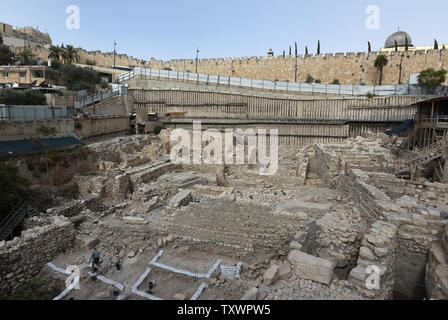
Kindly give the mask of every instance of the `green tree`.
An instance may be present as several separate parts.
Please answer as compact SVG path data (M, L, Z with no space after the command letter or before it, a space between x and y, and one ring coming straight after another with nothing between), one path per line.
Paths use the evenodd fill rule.
M446 77L447 71L443 69L437 71L433 68L429 68L429 69L424 70L419 74L418 79L418 85L423 88L428 90L432 94L436 88L441 85L446 81Z
M8 46L1 44L0 45L0 65L10 65L14 63L14 58L15 56Z
M320 55L321 51L320 40L318 40L317 53L317 55Z
M74 62L78 62L80 60L78 52L78 50L71 45L67 45L63 53L63 59L66 63L70 64Z
M64 49L62 47L56 46L51 46L49 50L49 53L48 58L52 60L53 61L60 61L64 53Z
M96 64L97 63L93 60L87 59L85 62L85 64L91 66L95 66Z
M0 33L0 45L3 45L4 44L2 35Z
M379 70L380 74L379 86L380 85L382 85L383 75L383 71L384 67L388 64L388 60L387 56L383 55L380 55L376 58L374 66Z
M28 49L24 49L23 51L19 52L16 56L17 60L21 62L19 63L22 65L36 65L37 63L36 55L30 50Z
M310 75L308 74L305 82L309 84L312 84L314 82L314 78Z
M12 165L8 164L4 162L0 162L0 191L1 195L0 200L0 220L2 220L15 208L22 202L28 198L28 193L26 188L27 182L20 176L18 168Z
M1 91L0 92L0 104L13 105L46 105L46 100L45 95L38 91L34 90L17 91L12 89L6 89Z
M69 64L63 66L58 70L62 72L61 80L63 85L67 87L67 89L75 91L83 90L87 90L91 93L96 91L96 85L100 83L101 79L97 72L90 68L85 68L79 67Z

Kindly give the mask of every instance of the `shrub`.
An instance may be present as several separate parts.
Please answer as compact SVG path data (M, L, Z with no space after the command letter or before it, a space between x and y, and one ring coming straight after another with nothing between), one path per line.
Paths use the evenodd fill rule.
M423 88L427 89L433 92L435 88L441 85L446 81L446 77L447 71L443 69L437 71L433 68L429 68L421 72L419 76L418 77L418 85Z
M10 211L23 201L28 198L28 195L26 187L26 181L20 176L18 168L12 165L2 162L0 162L0 189L1 197L2 201L0 201L0 221L8 215Z
M375 97L376 95L369 92L369 93L366 94L366 97L369 99L371 99Z
M97 72L89 68L85 68L79 67L72 65L65 65L60 68L60 70L62 73L62 84L67 87L67 89L75 91L86 90L92 93L96 91L96 85L99 84L101 79Z
M316 84L320 84L321 82L321 80L320 79L316 79L315 82Z
M95 66L96 64L96 62L92 60L88 59L85 61L85 64L91 66Z
M82 124L80 122L76 122L74 127L76 128L74 129L81 130L83 128Z
M51 68L56 69L60 69L63 65L60 61L56 60L51 60Z
M10 89L6 89L0 92L0 104L13 105L46 105L46 97L40 92L35 90L31 90L19 91Z
M314 78L310 75L308 74L305 82L309 84L312 84L314 82Z
M340 81L338 79L334 79L332 83L332 84L339 85L340 85Z
M109 88L109 85L107 81L103 79L102 81L101 79L100 86L102 89L106 89Z
M165 129L163 125L157 125L154 130L154 132L156 135L160 134L160 132L164 129Z
M46 137L51 136L55 136L57 132L56 128L52 127L48 127L44 125L42 125L37 128L36 129L36 133Z

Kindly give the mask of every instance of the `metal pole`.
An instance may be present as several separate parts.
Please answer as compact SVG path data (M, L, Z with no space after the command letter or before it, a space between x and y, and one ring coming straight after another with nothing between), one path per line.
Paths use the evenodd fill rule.
M197 47L196 56L196 65L195 72L198 73L198 60L199 50Z
M116 66L116 46L117 44L115 40L114 41L114 69Z

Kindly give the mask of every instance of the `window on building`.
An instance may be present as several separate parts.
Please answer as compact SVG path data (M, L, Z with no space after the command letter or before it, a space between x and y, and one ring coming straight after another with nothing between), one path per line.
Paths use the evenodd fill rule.
M2 71L2 77L4 78L8 78L9 77L9 73L4 71L3 73Z
M35 78L43 78L44 76L44 72L41 70L36 70L32 71L32 77Z
M26 72L20 72L19 74L20 78L25 78L27 74Z

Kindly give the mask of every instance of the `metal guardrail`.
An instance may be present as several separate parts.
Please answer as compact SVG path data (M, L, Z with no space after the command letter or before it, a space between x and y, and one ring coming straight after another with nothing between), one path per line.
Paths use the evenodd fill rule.
M223 86L268 90L283 92L311 94L352 95L350 96L364 96L371 94L378 96L403 95L417 95L428 94L429 91L417 86L408 84L375 86L361 85L315 84L265 80L216 75L194 73L168 70L153 69L137 67L132 71L119 75L113 83L120 84L138 76L145 78L166 79L176 81L191 82ZM448 95L448 87L438 87L432 94Z
M58 106L36 105L37 106L29 105L22 106L18 105L8 105L6 106L0 106L0 121L15 122L23 121L46 120L62 119L70 117L74 115L74 109L64 106Z
M21 223L28 213L26 209L27 209L29 202L30 201L25 201L19 206L15 209L13 209L5 219L1 222L0 227L0 241L8 239L20 223Z
M90 95L86 95L78 98L75 102L75 108L84 108L89 106L95 103L118 96L121 94L120 89L116 89L116 90L103 91Z
M440 141L426 147L426 148L419 150L412 154L400 164L403 165L408 165L415 162L428 161L432 160L441 156L446 153L447 147L447 140L445 139L440 140Z

